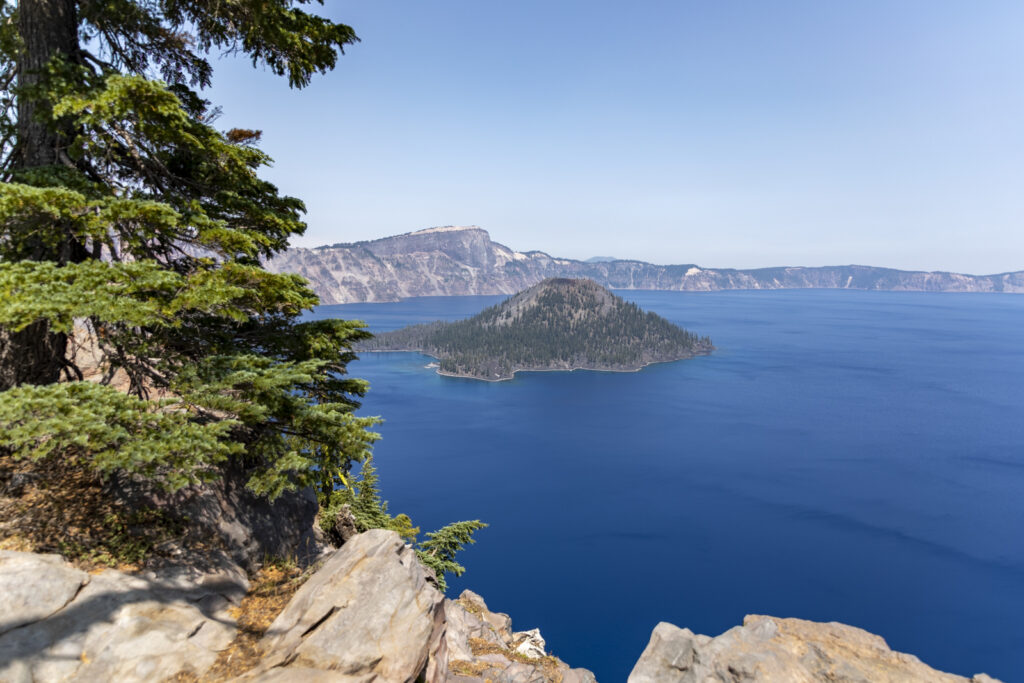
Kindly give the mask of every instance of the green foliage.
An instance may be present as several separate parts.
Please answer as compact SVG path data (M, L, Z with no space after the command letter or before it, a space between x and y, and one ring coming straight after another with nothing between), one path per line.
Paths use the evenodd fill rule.
M167 80L208 85L213 70L202 54L211 48L248 53L254 65L264 64L276 75L286 75L293 87L305 87L314 73L330 71L335 65L338 51L358 40L352 28L300 10L298 5L323 4L323 0L234 0L227 2L216 0L164 0L160 3L125 0L109 0L105 2L83 2L81 6L87 37L107 40L112 63L126 70L142 73L158 68Z
M19 361L4 355L4 340L22 332L62 333L96 348L100 363L96 384L77 382L45 387L19 386L0 393L0 452L34 458L73 458L107 474L116 468L158 477L171 489L210 476L225 458L242 459L250 471L249 487L272 498L287 489L314 484L332 489L337 473L364 459L377 435L370 431L377 419L353 414L368 385L346 375L353 344L369 336L359 321L302 321L301 314L319 301L302 278L263 271L261 261L286 247L289 237L302 233L304 204L258 176L271 159L255 146L259 131L215 129L216 112L192 87L210 83L209 49L243 52L300 88L316 73L332 69L343 46L358 40L350 27L304 11L305 0L190 0L75 2L76 33L59 36L30 62L47 66L13 81L25 56L15 8L5 2L0 17L0 79L5 85L0 120L0 264L0 364ZM25 156L21 138L32 124L47 129L57 162L38 162ZM18 100L37 102L37 120L18 120ZM84 373L78 359L70 357L64 374L80 381ZM127 377L127 396L104 385ZM75 55L59 46L78 41ZM156 70L167 82L150 79Z
M88 382L72 382L44 386L22 385L0 393L0 433L11 457L40 460L55 454L70 460L86 460L102 474L120 470L162 477L172 489L211 477L216 464L242 451L242 445L226 438L237 422L227 419L205 422L195 420L193 414L177 400L145 401L105 386Z
M370 457L362 464L359 479L351 481L343 476L345 485L335 490L321 493L321 525L325 531L330 532L342 507L347 505L355 518L357 530L364 531L375 528L395 531L416 549L417 556L426 567L434 572L440 589L444 591L447 586L445 578L447 574L462 575L466 569L455 561L456 554L466 545L474 543L473 533L488 525L477 520L456 522L448 525L437 531L427 533L428 540L417 545L418 527L414 527L410 518L404 514L392 515L388 513L388 504L380 496L378 488L378 475Z
M361 532L371 529L386 529L395 531L410 543L414 543L420 529L413 526L410 518L405 513L393 516L388 513L388 503L380 497L378 484L379 478L371 457L367 457L361 465L358 480L342 474L343 486L320 494L321 504L321 524L326 532L333 527L336 517L344 505L348 506L355 520L357 530Z
M442 592L447 586L444 576L449 573L460 576L465 572L465 568L455 561L455 556L465 545L475 543L472 533L488 525L478 520L471 520L452 523L435 532L427 533L428 540L421 543L417 550L417 555L423 564L434 571Z
M344 47L358 40L351 28L304 10L322 0L67 0L69 22L49 21L30 44L19 35L18 12L38 11L42 5L4 3L0 12L0 288L0 408L0 456L37 461L63 459L108 474L119 470L155 478L171 489L218 476L218 466L229 458L246 465L251 489L272 498L293 487L316 486L327 521L348 503L360 528L391 528L413 543L419 531L406 515L389 515L370 456L377 418L355 415L368 384L346 375L355 344L370 338L361 321L302 321L302 314L319 300L298 276L265 272L260 262L286 247L290 237L304 232L302 201L281 194L258 174L271 160L256 147L259 130L217 130L217 111L194 89L211 83L210 50L243 53L298 88L334 66ZM452 558L481 523L461 522L429 535L419 552L444 585L444 574L464 571ZM66 382L54 384L67 338L96 352L100 370L85 381L85 366L72 353L63 366ZM29 381L7 371L21 360L43 368ZM133 558L143 551L127 540L116 554ZM33 357L31 340L43 340L48 358ZM346 478L355 463L363 463L357 483ZM35 115L18 119L27 103ZM112 387L126 377L127 392Z

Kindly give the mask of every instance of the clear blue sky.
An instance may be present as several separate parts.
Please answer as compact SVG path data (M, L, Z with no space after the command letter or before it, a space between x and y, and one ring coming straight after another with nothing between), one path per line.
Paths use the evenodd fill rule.
M719 267L861 263L902 268L987 273L1024 269L1024 3L1019 0L772 0L643 1L475 0L328 0L325 12L353 26L363 41L348 50L335 71L301 92L243 60L219 59L211 99L225 109L219 124L263 129L263 148L277 160L267 177L307 202L309 230L296 244L304 246L372 238L438 225L478 224L507 246L578 258L602 255Z

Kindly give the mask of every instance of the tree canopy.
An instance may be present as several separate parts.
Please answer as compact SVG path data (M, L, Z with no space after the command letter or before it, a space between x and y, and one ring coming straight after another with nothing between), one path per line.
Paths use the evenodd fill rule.
M332 69L345 46L359 40L351 28L306 10L313 0L23 0L0 11L0 267L0 457L41 461L58 457L103 474L127 472L150 477L172 489L217 477L228 458L246 465L250 489L274 498L289 489L315 485L326 515L351 503L363 528L391 527L413 542L418 531L404 514L392 517L378 494L369 455L376 418L355 415L368 384L346 375L355 343L370 336L359 321L301 319L319 300L300 276L268 273L260 264L303 231L304 204L258 176L270 160L258 147L259 130L218 130L217 111L200 93L211 82L210 52L242 54L301 89L316 74ZM421 545L420 553L443 587L445 574L463 571L452 557L482 525L474 520L442 528ZM365 462L358 480L348 480L351 466Z
M304 230L302 201L282 194L258 172L271 161L257 146L259 131L216 129L217 112L198 90L211 82L211 51L242 54L299 87L334 66L344 47L358 40L352 29L307 10L308 0L24 0L4 3L0 21L0 71L4 86L0 130L0 384L0 445L13 457L77 458L101 471L119 469L159 476L172 488L215 475L217 464L229 457L244 458L252 469L251 488L273 496L288 488L313 483L332 487L334 474L363 459L376 435L369 431L376 419L354 415L367 384L346 374L353 342L368 336L361 323L341 320L303 321L300 314L318 301L301 277L265 272L259 264ZM93 345L99 356L100 375L86 380L76 348Z

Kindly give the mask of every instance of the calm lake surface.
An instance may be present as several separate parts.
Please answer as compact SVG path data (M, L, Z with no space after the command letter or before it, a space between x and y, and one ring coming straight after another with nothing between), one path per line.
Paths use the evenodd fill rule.
M407 512L425 532L457 519L479 518L491 524L460 558L468 573L449 585L452 598L467 587L483 595L493 610L511 613L516 631L539 627L551 650L573 666L590 667L601 681L624 681L659 620L715 636L754 613L844 622L882 635L893 649L913 653L933 667L967 676L982 671L1009 681L1024 678L1024 295L814 291L773 292L617 292L623 297L713 340L718 350L708 357L649 367L637 373L519 373L514 381L495 383L441 377L424 367L432 359L413 353L366 353L349 370L373 384L361 413L384 416L374 456L391 512ZM320 307L315 316L365 319L378 332L429 320L466 318L503 297L454 297Z

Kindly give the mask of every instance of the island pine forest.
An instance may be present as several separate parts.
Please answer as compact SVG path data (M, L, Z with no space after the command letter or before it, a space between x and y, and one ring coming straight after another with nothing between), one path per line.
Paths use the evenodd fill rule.
M466 320L415 325L379 335L358 345L357 351L415 350L438 358L441 373L483 379L509 379L518 370L567 370L580 369L622 371L637 370L650 363L678 360L710 352L713 348L709 337L701 337L669 322L657 314L643 311L634 303L626 302L591 280L554 278L544 281Z

